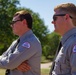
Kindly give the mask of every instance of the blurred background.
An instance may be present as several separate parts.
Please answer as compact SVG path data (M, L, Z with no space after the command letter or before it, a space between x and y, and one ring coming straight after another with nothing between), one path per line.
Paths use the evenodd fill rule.
M41 64L44 64L52 62L53 59L57 48L59 43L60 37L61 39L60 35L59 35L54 32L52 31L54 31L54 27L51 22L52 21L52 17L54 13L54 11L53 10L56 5L69 2L72 3L76 4L76 0L0 0L0 55L5 51L6 51L12 42L14 40L19 36L14 35L12 32L12 30L10 26L12 19L13 16L16 11L22 10L26 10L30 12L33 18L33 27L32 29L36 36L40 39L42 46L42 55ZM42 67L41 71L42 75L48 75L49 73L49 68L48 68L43 69ZM0 75L3 75L4 71L5 70L1 70L0 73ZM50 66L51 68L51 65Z

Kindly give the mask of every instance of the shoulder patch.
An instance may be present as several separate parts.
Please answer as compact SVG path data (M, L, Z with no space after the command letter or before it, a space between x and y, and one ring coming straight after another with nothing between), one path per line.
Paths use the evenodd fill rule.
M76 44L73 48L73 52L76 52Z
M28 42L26 42L22 44L23 47L30 48L30 43Z

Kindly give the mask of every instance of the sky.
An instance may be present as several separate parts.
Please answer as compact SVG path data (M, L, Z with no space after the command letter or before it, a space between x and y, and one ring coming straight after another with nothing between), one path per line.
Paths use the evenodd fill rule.
M20 7L23 7L31 9L32 11L39 14L41 19L43 20L45 25L47 26L49 31L52 32L54 31L54 25L50 22L52 22L52 17L54 13L53 8L54 10L54 7L60 4L65 3L69 3L67 2L71 3L74 3L76 6L76 0L19 0L20 2Z

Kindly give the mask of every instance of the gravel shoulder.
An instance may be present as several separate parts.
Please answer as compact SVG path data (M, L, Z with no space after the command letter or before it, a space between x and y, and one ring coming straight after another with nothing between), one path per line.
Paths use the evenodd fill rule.
M41 69L47 69L45 68L49 69L50 69L50 68L52 64L52 62L48 62L50 63L45 63L41 64Z

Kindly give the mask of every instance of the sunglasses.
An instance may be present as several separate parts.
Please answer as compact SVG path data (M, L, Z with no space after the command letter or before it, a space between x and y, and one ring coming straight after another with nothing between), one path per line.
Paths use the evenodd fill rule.
M56 14L58 15L53 15L53 21L56 21L57 20L57 16L65 16L67 14ZM69 16L71 19L73 18L69 15Z
M17 22L22 20L15 20L17 21L13 21L12 20L11 25L13 25Z

